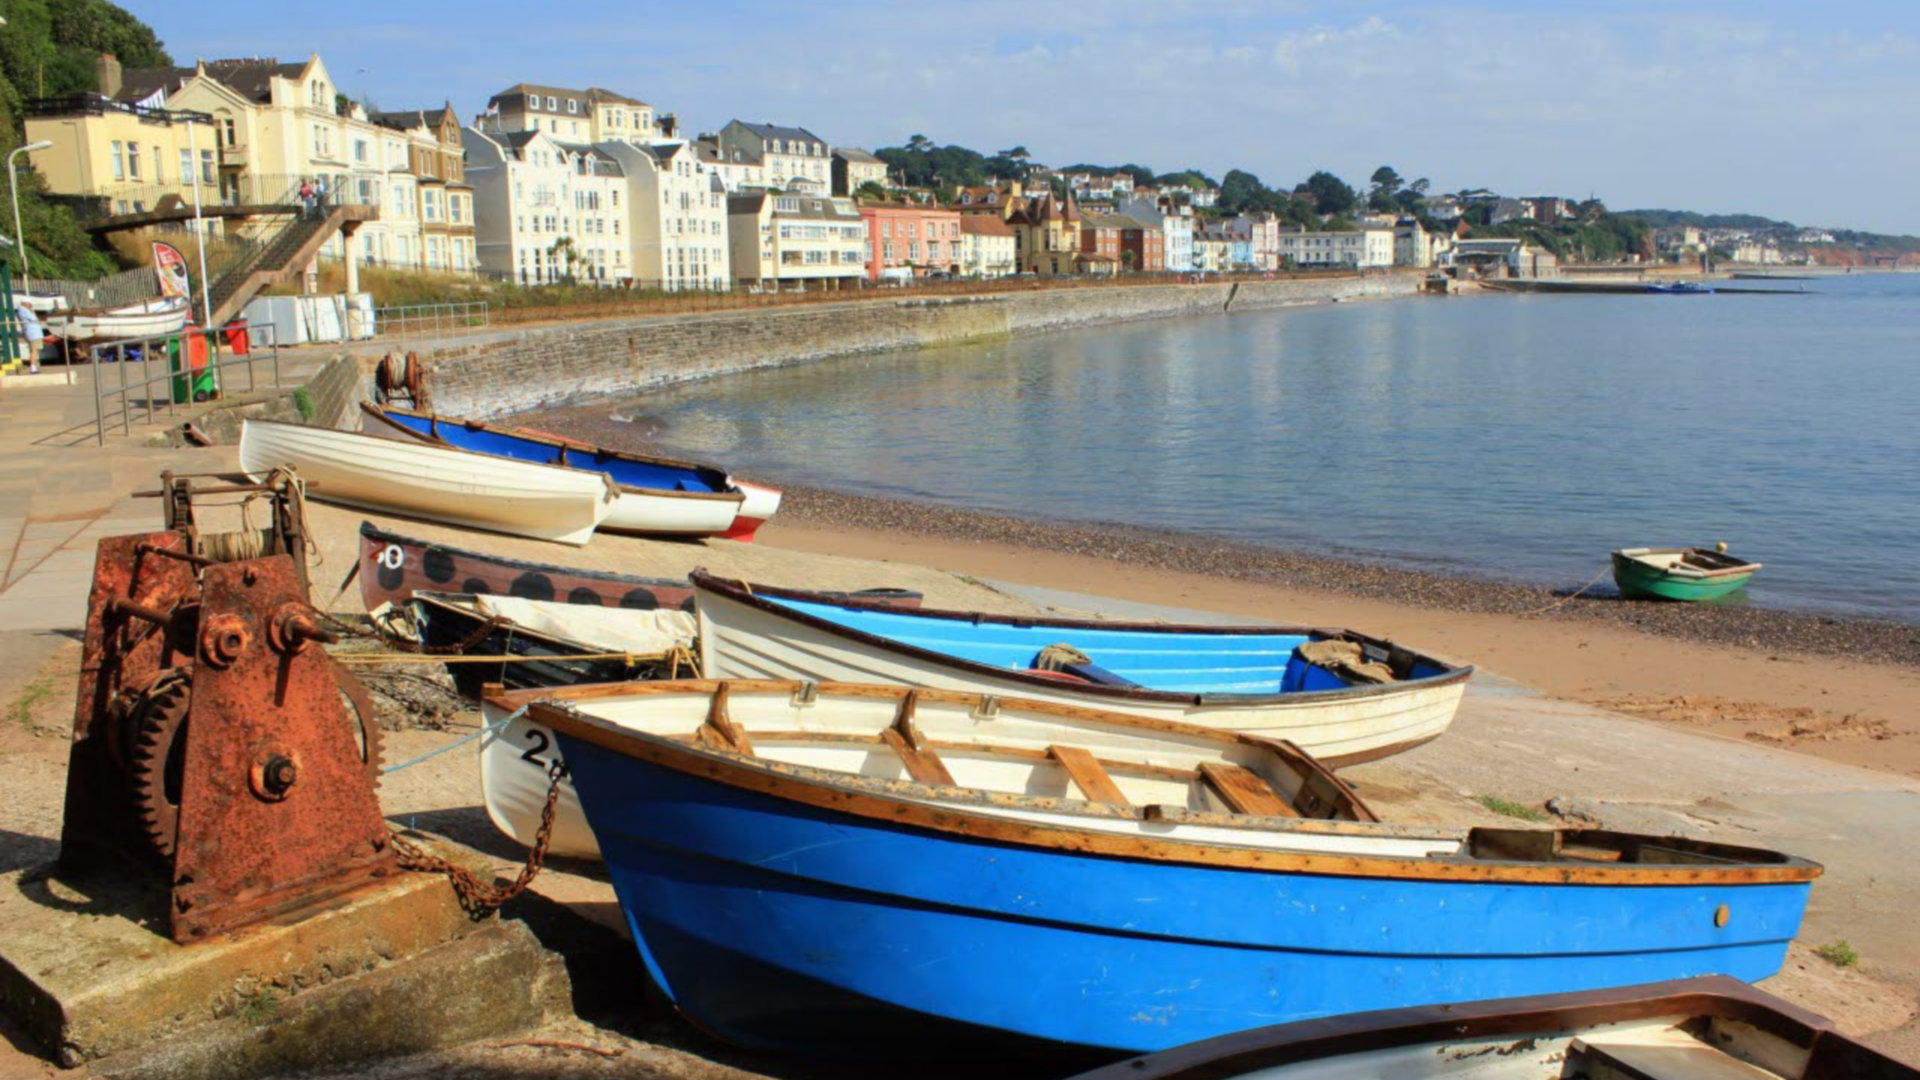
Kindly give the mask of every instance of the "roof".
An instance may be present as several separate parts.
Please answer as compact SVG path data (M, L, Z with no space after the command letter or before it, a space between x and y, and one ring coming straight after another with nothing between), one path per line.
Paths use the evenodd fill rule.
M592 87L582 90L564 88L523 82L493 95L489 100L490 105L497 103L504 105L536 97L542 99L551 97L557 100L570 99L589 104L612 104L651 108L646 103L602 88Z
M1158 231L1158 224L1149 224L1127 215L1114 213L1089 211L1084 214L1084 227L1104 229L1135 230L1145 230Z
M450 106L445 105L432 109L415 109L371 112L368 120L378 125L404 131L417 127L435 128L450 110Z
M728 164L740 166L759 166L763 164L761 156L755 152L735 147L723 154L717 142L709 140L697 140L692 143L699 160L713 164Z
M199 62L207 75L242 96L262 105L271 101L271 81L274 77L298 79L311 61L283 64L272 58L238 58ZM122 73L122 86L115 96L120 101L140 101L160 90L172 91L200 73L200 67L131 68Z
M996 215L964 214L960 220L962 234L1014 237L1016 233L1009 224Z
M779 139L784 141L803 140L821 144L824 148L829 142L803 128L782 126L769 123L758 124L736 120L731 123L738 125L761 140Z
M885 165L885 162L869 152L855 148L842 147L834 149L833 156L853 163Z
M625 172L623 162L605 150L593 145L580 143L555 141L557 146L567 152L595 159L598 163L595 169L595 175L624 176Z

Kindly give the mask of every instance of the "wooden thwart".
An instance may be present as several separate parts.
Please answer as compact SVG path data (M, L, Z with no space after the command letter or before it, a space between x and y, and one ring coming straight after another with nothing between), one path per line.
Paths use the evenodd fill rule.
M1049 757L1060 764L1087 800L1125 806L1130 804L1095 756L1084 748L1049 744L1047 752Z
M1278 796L1269 785L1247 769L1231 764L1207 762L1199 764L1199 772L1235 813L1265 816L1299 817L1294 808Z

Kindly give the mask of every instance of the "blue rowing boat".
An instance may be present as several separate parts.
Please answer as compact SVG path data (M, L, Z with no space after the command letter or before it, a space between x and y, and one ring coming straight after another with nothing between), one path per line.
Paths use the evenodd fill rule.
M1713 287L1691 282L1669 282L1667 283L1649 283L1646 287L1647 292L1656 294L1677 295L1700 295L1711 294L1715 292Z
M655 982L692 1022L737 1044L816 1056L1069 1053L1099 1057L1153 1051L1256 1026L1371 1009L1584 990L1721 972L1750 982L1776 973L1798 928L1818 865L1778 853L1704 842L1583 830L1464 829L1375 823L1356 807L1341 821L1302 811L1286 784L1182 783L1197 739L1239 739L1238 756L1275 743L1172 724L946 691L765 681L588 687L491 695L489 715L526 706L526 720L554 734L645 965ZM1069 721L1166 741L1162 752L1115 763L1110 753L1020 744L1048 708ZM1129 794L1126 783L1172 785L1174 794ZM1048 730L1027 739L1040 745L1065 738Z
M621 490L621 497L600 527L607 530L651 534L718 535L727 539L748 540L777 509L781 497L778 490L735 480L720 468L602 448L542 433L363 402L364 413L382 427L419 440L481 454L608 475Z

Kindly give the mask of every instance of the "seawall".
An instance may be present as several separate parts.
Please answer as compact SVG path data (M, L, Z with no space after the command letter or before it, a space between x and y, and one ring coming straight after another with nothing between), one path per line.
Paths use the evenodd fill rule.
M430 390L436 412L482 418L559 406L744 371L860 354L987 342L1097 324L1180 316L1213 315L1340 300L1415 295L1421 283L1419 274L1230 283L1051 289L946 298L850 302L679 316L594 320L494 332L440 345L421 355L432 367Z

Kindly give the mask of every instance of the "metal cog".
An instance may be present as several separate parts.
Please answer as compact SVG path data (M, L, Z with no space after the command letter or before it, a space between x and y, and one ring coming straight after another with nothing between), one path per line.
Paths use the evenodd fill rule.
M131 776L136 809L146 837L160 855L170 858L175 853L179 819L180 794L184 763L186 723L189 713L191 681L187 672L178 669L176 678L157 680L132 709Z
M371 693L364 684L337 663L334 667L335 680L352 711L352 719L359 727L364 768L371 782L377 787L380 778L383 761L384 739Z

